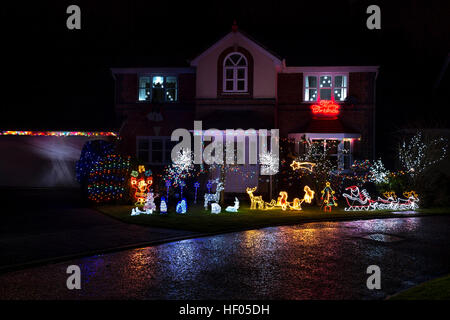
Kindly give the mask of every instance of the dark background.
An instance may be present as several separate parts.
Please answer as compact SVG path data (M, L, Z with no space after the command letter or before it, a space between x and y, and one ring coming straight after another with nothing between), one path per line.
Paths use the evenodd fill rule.
M450 6L448 1L333 1L218 1L206 3L163 1L80 1L26 2L1 3L2 83L0 130L102 130L117 129L120 125L115 118L113 106L113 81L109 67L156 66L188 66L188 61L229 32L234 18L241 29L286 60L287 65L380 65L380 71L377 83L377 149L380 156L390 153L395 145L395 130L406 127L449 127L446 112L450 107L449 99L450 77L448 69L437 88L434 87L450 51ZM66 25L66 7L75 3L81 7L81 30L67 30ZM381 9L381 30L367 30L366 25L366 7L371 4L378 4Z

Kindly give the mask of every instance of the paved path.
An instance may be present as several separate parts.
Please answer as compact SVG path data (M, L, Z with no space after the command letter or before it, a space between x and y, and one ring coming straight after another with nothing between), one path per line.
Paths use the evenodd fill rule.
M94 210L87 208L85 203L81 201L78 190L28 190L2 191L3 207L0 228L0 272L12 266L25 264L34 261L52 259L62 256L68 256L142 243L172 239L177 239L195 234L189 231L174 230L157 228L151 228L127 224L106 216Z
M1 275L0 299L381 299L426 280L450 272L450 216L435 216L339 222L308 223L296 226L273 227L179 241L143 248L84 258ZM66 287L66 267L71 264L79 265L82 271L82 289L69 291ZM368 290L366 286L366 268L370 265L378 265L381 269L381 290Z

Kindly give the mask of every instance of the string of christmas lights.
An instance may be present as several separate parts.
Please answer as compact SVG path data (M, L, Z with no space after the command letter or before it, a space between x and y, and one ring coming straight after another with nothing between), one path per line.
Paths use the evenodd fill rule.
M53 136L57 137L78 136L86 136L90 137L103 136L118 137L118 134L115 132L102 132L80 131L0 131L0 136Z

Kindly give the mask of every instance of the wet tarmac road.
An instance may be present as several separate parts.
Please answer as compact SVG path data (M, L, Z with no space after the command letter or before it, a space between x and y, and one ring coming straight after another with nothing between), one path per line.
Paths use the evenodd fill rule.
M0 299L382 299L389 295L434 277L450 272L450 217L435 216L433 217L380 219L347 222L315 223L293 226L273 227L181 241L150 247L97 256L0 275ZM72 264L80 265L82 273L82 290L68 290L66 286L66 267ZM366 268L370 265L378 265L381 269L381 290L369 290L366 286Z

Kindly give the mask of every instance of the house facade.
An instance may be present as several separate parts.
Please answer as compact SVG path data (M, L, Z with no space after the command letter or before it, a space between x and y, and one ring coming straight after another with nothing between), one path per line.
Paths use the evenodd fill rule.
M191 61L189 66L184 68L113 68L112 73L115 80L115 111L123 121L120 131L122 150L137 157L141 161L153 166L162 166L171 162L170 154L174 143L170 141L171 132L178 128L193 130L194 120L202 120L204 129L279 129L280 138L289 138L294 144L294 150L298 153L302 152L301 141L305 138L316 140L338 140L337 158L341 169L348 169L354 159L373 159L375 152L375 84L378 72L378 66L290 66L281 58L241 31L234 24L232 31ZM242 184L237 181L225 191L242 191Z

